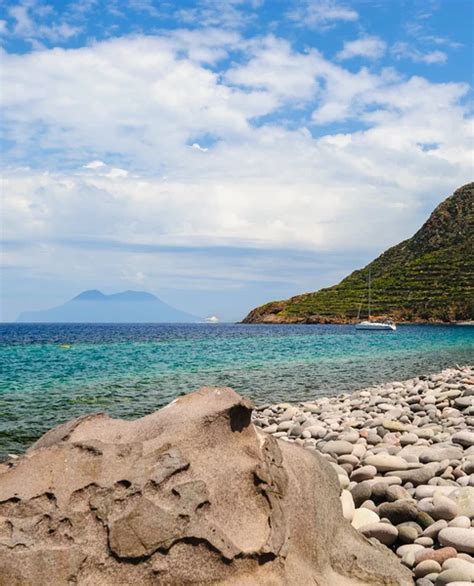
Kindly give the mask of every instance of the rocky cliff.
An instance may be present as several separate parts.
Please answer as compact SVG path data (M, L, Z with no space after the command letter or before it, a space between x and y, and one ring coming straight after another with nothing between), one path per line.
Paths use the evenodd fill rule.
M343 518L337 476L329 464L318 455L293 444L276 439L257 429L251 422L251 404L229 389L205 388L177 400L156 413L135 421L115 420L101 414L80 418L47 432L24 456L0 465L0 586L85 585L89 586L218 584L273 586L293 584L406 586L413 583L410 573L387 548L362 536Z
M413 237L389 249L365 267L352 273L337 285L281 301L272 302L252 310L243 321L247 323L345 323L355 321L361 306L361 318L367 317L368 301L368 279L370 271L372 283L372 315L392 318L397 321L452 321L474 319L474 183L470 183L457 190L436 208L427 221Z

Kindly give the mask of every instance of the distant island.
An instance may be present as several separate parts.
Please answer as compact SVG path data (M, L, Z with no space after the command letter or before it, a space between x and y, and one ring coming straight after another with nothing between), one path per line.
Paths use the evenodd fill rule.
M244 319L243 323L351 323L358 320L359 307L367 311L367 283L370 272L372 283L372 315L392 319L398 322L452 322L473 320L474 313L474 183L470 183L458 189L435 209L428 220L414 236L389 249L365 267L352 273L338 284L315 292L302 294L286 300L270 302L251 311ZM359 318L366 317L362 311Z
M17 319L17 322L39 322L84 323L88 322L119 323L144 323L148 322L185 323L196 323L202 320L198 317L179 310L165 303L154 295L146 292L136 291L128 291L107 295L98 290L87 290L72 299L61 305L47 310L22 312Z

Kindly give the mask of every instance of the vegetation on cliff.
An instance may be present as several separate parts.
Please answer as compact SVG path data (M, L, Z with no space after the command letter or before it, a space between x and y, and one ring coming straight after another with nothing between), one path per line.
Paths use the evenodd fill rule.
M474 319L474 182L458 189L435 209L428 220L414 236L387 250L364 268L355 271L335 286L304 294L286 300L270 302L251 311L244 320L245 323L343 323L357 320L358 308L362 307L360 318L367 317L368 278L370 270L372 285L372 315L388 317L398 321L452 321Z

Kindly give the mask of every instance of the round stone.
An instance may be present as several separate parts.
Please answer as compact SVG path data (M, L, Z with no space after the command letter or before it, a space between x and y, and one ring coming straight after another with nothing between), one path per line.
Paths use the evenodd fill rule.
M397 471L402 470L406 470L408 466L406 461L399 457L387 454L382 453L375 455L366 457L364 461L364 465L372 465L380 472Z
M421 528L415 524L407 523L400 523L397 527L400 542L405 543L413 543L421 533Z
M425 537L429 537L435 540L437 536L440 531L448 526L447 522L444 520L440 520L430 525L423 531L422 535Z
M364 526L380 522L379 516L374 512L366 508L359 508L355 509L351 523L354 528L358 529Z
M419 537L413 542L416 544L422 545L424 547L432 547L434 543L433 539L429 537Z
M468 528L448 527L443 529L439 533L438 538L441 545L454 547L459 552L474 554L474 527Z
M401 437L400 438L400 442L402 446L407 445L415 444L418 440L419 439L417 435L413 433L409 432L407 433L403 433Z
M384 523L380 522L362 526L359 530L359 532L368 538L375 538L381 543L387 546L391 546L396 540L398 536L398 532L396 528L392 525L388 523Z
M345 518L351 521L354 515L355 507L352 495L348 490L343 490L340 497L342 508L344 518Z
M433 560L426 560L417 564L414 571L416 577L423 577L431 573L437 573L441 572L441 565L437 562Z
M444 586L449 584L451 586L456 583L464 583L471 584L474 579L473 577L474 573L468 569L460 568L453 568L451 569L443 570L438 576L435 583L436 586Z
M456 433L450 438L453 443L459 444L463 446L468 448L474 445L474 433L467 430L463 430Z
M457 553L455 549L451 547L444 547L439 549L434 549L428 548L421 552L417 552L415 556L415 562L418 563L425 560L434 560L442 565L447 559L451 558L456 557Z
M456 527L467 528L471 527L471 522L468 516L458 516L449 522L448 525L450 527Z
M445 496L441 494L435 494L433 498L433 509L429 512L432 517L437 520L442 519L449 521L455 518L458 514L458 507L456 502Z
M353 448L353 444L349 442L342 440L332 440L334 441L329 441L324 445L322 449L322 453L329 453L338 455L351 454Z
M374 478L377 472L377 470L374 466L370 465L365 465L353 471L350 477L350 479L356 482L360 482Z
M459 513L459 515L466 516L471 519L474 518L474 487L467 486L455 490L449 494L449 498L455 500Z
M351 489L351 493L356 507L358 507L365 501L370 499L371 495L371 487L369 482L363 482L358 484L357 484Z
M394 502L386 503L382 503L379 507L379 516L388 518L392 523L397 525L406 521L415 520L418 514L418 510L414 501L410 499L401 499Z
M396 553L399 557L403 558L406 554L411 553L415 555L420 551L426 550L425 549L422 545L414 544L407 544L401 546L396 549Z

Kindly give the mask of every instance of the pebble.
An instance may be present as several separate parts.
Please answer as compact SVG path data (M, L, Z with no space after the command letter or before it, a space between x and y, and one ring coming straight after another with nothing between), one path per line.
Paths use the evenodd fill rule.
M422 535L425 537L429 537L435 539L438 535L440 531L448 526L448 523L444 520L439 520L434 523L428 527L424 530Z
M355 509L355 506L353 498L351 494L348 490L342 490L340 498L342 507L343 515L347 520L352 521Z
M367 525L378 523L380 520L379 516L374 512L369 509L365 508L359 508L354 511L351 523L354 528L358 529Z
M471 525L471 520L467 517L463 515L459 515L461 516L455 518L451 521L448 523L448 527L461 527L468 530Z
M401 499L394 502L388 502L384 503L379 506L379 515L388 519L393 523L397 524L416 519L418 514L418 510L414 501L410 499Z
M474 445L474 432L472 432L467 430L463 430L456 433L451 437L451 442L459 444L465 447L469 447Z
M397 539L398 535L398 530L392 525L388 523L378 522L380 523L373 523L363 526L359 529L361 534L368 538L375 538L381 543L387 546L393 545Z
M433 500L433 509L430 513L432 517L436 520L442 519L448 521L454 519L458 514L458 507L455 501L452 500L448 497L438 493L435 493Z
M375 477L377 470L374 465L365 465L353 471L350 477L350 479L356 482L361 482L365 480L369 480Z
M443 547L437 550L431 548L425 549L416 553L415 556L415 562L418 563L425 560L432 560L436 561L442 565L447 559L453 558L457 556L457 551L452 547Z
M366 465L371 465L375 467L378 472L386 472L391 471L406 470L408 466L406 461L402 458L396 456L392 456L388 454L381 453L376 455L370 456L365 458L364 463Z
M473 581L472 577L473 573L468 570L461 568L453 568L451 569L443 570L438 576L435 583L435 586L444 586L450 584L458 582L465 582L469 584Z
M414 573L416 577L424 577L429 574L434 573L441 573L441 565L437 562L433 560L426 560L417 564L415 568Z
M448 527L443 529L439 532L438 537L440 544L453 547L458 551L467 553L474 554L474 528L468 528Z
M333 453L337 455L350 454L353 449L353 445L349 442L342 440L332 440L334 441L329 441L324 445L322 449L322 453Z
M323 397L298 405L287 403L257 409L253 415L259 433L265 433L316 452L335 469L341 488L340 502L343 515L360 533L391 548L406 566L412 569L417 586L459 586L471 583L474 562L474 367L467 366L447 369L439 373L380 385L336 397Z
M455 500L458 507L459 513L460 515L465 516L471 519L474 519L474 487L464 487L455 490L450 493L449 497Z

